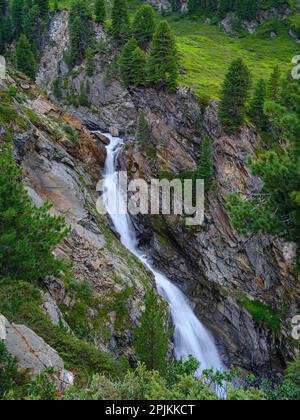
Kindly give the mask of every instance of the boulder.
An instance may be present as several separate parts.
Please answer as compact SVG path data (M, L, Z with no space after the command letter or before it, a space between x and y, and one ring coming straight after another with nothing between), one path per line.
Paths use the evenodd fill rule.
M70 386L74 384L74 375L65 369L63 360L54 349L49 346L45 341L29 328L23 325L18 325L11 323L2 315L0 315L0 338L4 343L8 351L17 360L21 370L28 370L33 377L50 368L54 369L57 386L59 391L64 391Z

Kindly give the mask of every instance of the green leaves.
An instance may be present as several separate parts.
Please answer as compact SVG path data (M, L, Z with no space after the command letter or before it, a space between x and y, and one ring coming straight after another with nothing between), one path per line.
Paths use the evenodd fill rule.
M156 370L160 371L164 369L165 365L168 348L169 340L171 336L171 332L165 326L167 319L167 313L165 309L159 301L156 293L153 288L146 292L145 303L145 310L141 316L140 321L140 326L135 329L134 336L135 339L134 344L135 353L139 361L143 362L149 370Z
M66 235L70 232L65 226L63 217L49 216L49 211L51 207L48 203L37 209L32 203L31 200L21 182L21 171L17 168L12 155L12 149L9 147L2 147L0 157L0 165L1 169L0 178L0 277L6 277L14 279L20 278L21 279L34 282L42 279L47 276L57 276L65 267L65 263L54 258L52 252Z
M254 197L248 197L242 198L238 195L230 195L228 199L228 208L232 215L232 224L244 235L266 233L279 236L286 240L296 242L299 246L300 238L300 148L299 144L300 132L300 82L292 80L289 76L282 81L280 103L268 102L265 109L280 138L272 149L261 154L256 161L250 158L249 162L253 175L261 178L264 184L262 191ZM295 103L290 97L297 98ZM284 142L284 148L279 144Z
M178 56L175 39L169 24L165 21L162 21L159 25L154 35L153 40L150 46L149 58L147 68L148 82L164 89L171 93L176 91L179 69L178 60Z
M242 59L238 59L233 61L229 69L224 82L219 110L219 114L220 120L228 133L231 134L235 133L244 123L246 111L246 103L249 97L251 85L251 74L246 65Z

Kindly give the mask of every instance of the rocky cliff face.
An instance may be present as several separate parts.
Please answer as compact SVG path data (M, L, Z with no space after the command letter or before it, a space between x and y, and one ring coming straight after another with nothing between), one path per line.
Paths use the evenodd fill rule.
M200 228L186 229L183 219L171 217L143 217L136 220L136 225L140 233L141 243L151 254L157 266L185 291L195 305L195 311L214 333L226 366L234 365L261 376L269 376L283 369L286 361L294 358L298 351L291 341L291 319L299 310L299 280L293 276L293 262L295 251L293 244L284 244L274 238L242 238L232 229L225 205L227 193L240 192L246 195L259 193L262 186L260 180L252 177L247 164L248 156L255 156L257 148L262 146L261 140L252 127L244 127L236 137L229 137L221 129L217 115L217 103L212 103L204 110L191 98L178 96L164 97L149 91L142 95L137 92L133 96L133 100L144 109L152 132L152 146L156 151L155 158L149 159L143 148L131 142L122 162L123 167L131 168L131 172L148 179L166 170L174 174L194 168L198 161L199 144L207 133L213 139L215 175L214 185L206 198L205 223ZM254 302L254 307L263 302L265 311L271 311L264 322L257 322L255 314L248 306L249 302ZM272 316L279 322L277 332L268 322Z
M214 153L215 179L213 187L206 197L206 216L203 226L188 230L181 219L170 217L139 217L134 222L140 234L141 245L151 254L156 265L184 290L194 304L197 315L213 332L226 366L234 365L260 376L280 375L288 360L293 359L298 351L291 337L291 319L299 310L299 280L293 274L294 248L292 244L284 244L273 238L242 238L232 229L225 205L227 193L240 191L246 195L260 192L261 182L251 176L247 163L248 155L255 156L257 148L264 146L252 126L244 127L236 137L229 137L222 131L217 116L217 103L212 103L207 107L201 106L188 90L180 89L177 95L167 95L147 89L128 92L120 83L116 74L106 72L113 64L110 42L98 27L97 32L102 40L106 40L95 60L96 73L89 80L90 87L88 95L90 108L64 105L87 126L113 130L129 137L134 136L138 111L143 111L151 129L151 141L143 147L129 140L119 161L121 169L126 169L134 176L141 176L148 180L165 172L173 174L195 169L198 165L200 145L205 135L209 135L213 141ZM24 165L30 171L31 162L44 161L47 168L49 156L55 173L62 173L52 181L46 170L29 172L28 183L35 185L34 190L40 191L39 179L45 179L47 186L61 183L65 190L64 194L51 190L46 192L62 212L66 212L74 225L70 241L62 246L60 253L72 255L78 278L88 277L99 292L111 287L113 272L112 267L120 268L122 283L135 282L136 274L141 268L132 269L124 266L119 252L120 246L114 237L113 246L108 246L107 239L81 201L73 191L77 191L76 183L80 175L77 158L59 142L59 145L33 148ZM62 50L67 46L66 18L65 14L58 14L51 25L53 41L44 52L38 81L54 100L51 90L55 75L54 68L48 71L46 63L51 62L56 63L57 75L67 80L63 92L65 99L70 88L78 96L86 76L84 63L70 74L65 67ZM137 297L138 306L141 302L143 290L138 280ZM67 159L62 167L62 156L57 171L57 158L61 152ZM99 248L101 252L95 265L93 257ZM257 309L261 316L257 318Z
M93 136L81 123L77 118L63 111L45 98L36 85L22 79L14 73L5 81L0 81L0 90L3 94L12 85L16 86L22 104L12 99L10 106L18 115L8 126L0 125L0 143L8 131L13 133L13 144L17 161L23 168L25 186L37 207L47 200L53 205L52 212L65 217L66 223L71 229L70 234L55 251L56 256L72 263L72 276L78 289L81 285L91 290L94 305L88 309L88 314L83 326L90 334L86 339L91 340L96 347L117 356L125 355L130 359L132 352L132 330L143 308L145 290L153 285L152 275L122 246L113 231L107 218L98 214L96 208L96 185L101 176L106 157L105 147L103 143L106 139ZM44 302L41 308L49 317L54 325L61 325L72 334L72 328L78 326L73 318L80 304L74 291L64 279L50 279L45 279L45 289L42 293ZM32 335L34 343L40 339ZM30 368L35 369L34 362ZM70 319L70 326L66 320Z

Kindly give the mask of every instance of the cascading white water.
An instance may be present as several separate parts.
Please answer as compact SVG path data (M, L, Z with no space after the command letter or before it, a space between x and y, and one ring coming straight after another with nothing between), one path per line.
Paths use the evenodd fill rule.
M201 364L201 370L208 369L222 370L223 366L212 336L197 318L194 313L187 299L180 289L170 282L164 275L153 268L146 258L140 251L137 244L137 238L134 227L129 216L125 214L115 214L111 210L108 198L105 203L106 208L114 224L115 228L121 236L121 241L125 247L144 263L154 275L159 293L166 299L170 306L175 330L174 335L175 351L175 355L178 360L186 360L189 355L194 356ZM116 170L116 158L123 143L122 139L113 137L109 134L105 135L110 139L110 143L107 147L107 157L104 178L104 187L108 191L118 183L118 174Z

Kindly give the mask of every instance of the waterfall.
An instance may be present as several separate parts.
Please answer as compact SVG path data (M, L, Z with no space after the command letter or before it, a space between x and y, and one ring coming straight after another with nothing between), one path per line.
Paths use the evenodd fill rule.
M173 284L161 273L154 268L138 248L136 232L129 216L125 214L115 214L111 211L108 198L109 194L105 194L106 200L105 205L124 246L140 260L154 275L156 282L158 291L166 300L169 304L175 329L174 333L175 355L178 360L186 360L189 355L193 356L201 363L201 370L208 369L222 370L223 366L217 349L212 336L195 315L186 297L178 287ZM123 139L113 137L109 134L104 134L110 139L110 143L107 147L107 157L104 175L104 187L108 191L118 183L118 174L116 170L116 158L123 144Z

